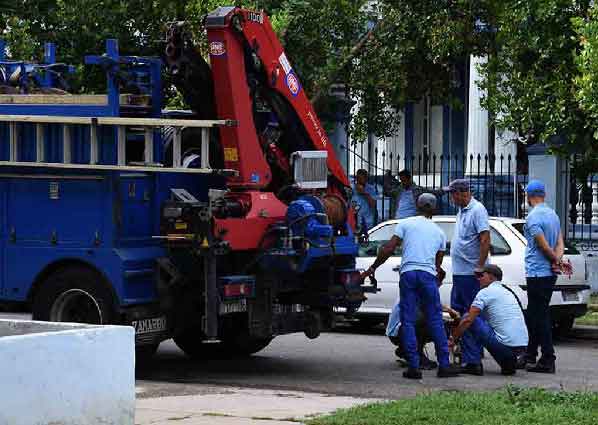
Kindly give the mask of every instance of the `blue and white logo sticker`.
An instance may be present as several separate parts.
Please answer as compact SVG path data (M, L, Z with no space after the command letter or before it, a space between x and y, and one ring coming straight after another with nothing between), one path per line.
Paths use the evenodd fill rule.
M286 75L286 77L285 81L288 88L291 93L294 97L297 96L301 88L299 81L297 77L292 70L291 72Z
M259 174L255 173L252 173L250 177L252 183L257 184L260 182L260 178Z

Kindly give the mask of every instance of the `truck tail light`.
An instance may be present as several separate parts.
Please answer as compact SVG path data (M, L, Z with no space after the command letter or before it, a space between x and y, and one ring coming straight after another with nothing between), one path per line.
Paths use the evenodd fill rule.
M244 283L239 284L229 284L224 287L224 295L226 298L233 297L242 297L249 296L253 294L253 285Z
M228 276L220 278L220 294L225 299L235 299L253 297L255 294L255 278L252 276Z

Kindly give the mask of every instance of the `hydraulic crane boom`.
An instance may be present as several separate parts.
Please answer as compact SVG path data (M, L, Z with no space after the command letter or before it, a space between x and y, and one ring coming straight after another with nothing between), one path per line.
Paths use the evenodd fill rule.
M348 179L320 122L265 13L251 11L233 7L221 7L207 16L206 22L218 117L235 120L239 123L238 127L223 129L221 133L221 142L223 146L225 167L239 170L239 177L231 182L231 186L247 188L262 189L273 183L281 187L281 182L273 181L278 177L284 179L289 173L289 156L295 150L326 150L328 154L327 164L332 180L328 191L345 196L342 186L349 186Z

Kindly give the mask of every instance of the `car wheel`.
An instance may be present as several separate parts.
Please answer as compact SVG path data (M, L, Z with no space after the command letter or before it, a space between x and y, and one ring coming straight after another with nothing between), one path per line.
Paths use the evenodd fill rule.
M570 333L574 324L575 317L571 316L567 316L558 319L558 320L553 321L553 335L557 337L567 337Z

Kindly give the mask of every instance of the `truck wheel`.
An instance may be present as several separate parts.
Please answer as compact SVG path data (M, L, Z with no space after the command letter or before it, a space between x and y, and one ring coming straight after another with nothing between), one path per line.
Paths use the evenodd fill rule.
M205 343L203 333L199 330L189 329L184 332L174 336L173 339L176 345L188 356L193 359L211 359L220 358L224 352L222 343Z
M80 266L72 266L57 271L48 277L41 285L33 300L32 315L34 320L61 322L69 322L93 324L108 324L115 323L116 313L112 295L97 273L88 268Z
M159 344L152 344L148 345L135 346L136 362L136 367L142 367L147 365L150 363L158 348Z
M223 347L227 352L229 357L245 357L256 353L267 347L273 339L272 337L264 338L259 338L246 335L237 335L232 339L223 341Z
M201 331L187 330L186 332L173 337L175 343L185 354L194 359L223 359L249 356L262 350L271 342L272 338L258 338L242 335L237 335L233 337L224 337L222 341L218 343L208 343L204 341L203 333Z

